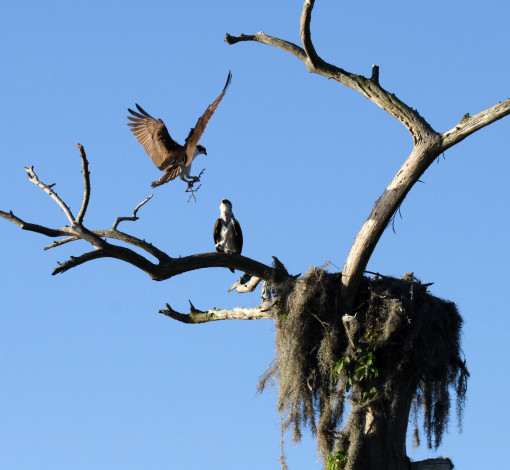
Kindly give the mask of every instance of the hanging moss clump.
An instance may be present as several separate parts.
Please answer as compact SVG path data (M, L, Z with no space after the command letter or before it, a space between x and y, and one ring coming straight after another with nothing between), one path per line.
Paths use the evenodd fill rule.
M429 447L437 447L448 424L451 388L456 393L459 424L465 396L468 373L460 346L461 317L453 303L436 298L428 293L427 288L412 276L400 279L379 276L374 279L364 278L353 315L341 315L340 274L331 274L319 268L311 268L305 276L278 287L276 304L279 310L276 329L276 356L272 365L264 374L259 383L259 392L272 381L278 382L278 410L282 417L282 434L290 429L294 441L299 441L304 427L309 428L317 438L319 454L328 470L356 470L364 467L367 452L363 452L363 446L378 433L390 436L390 443L381 447L392 447L391 453L405 459L405 436L409 411L423 409L423 426ZM349 417L342 428L346 398L350 408ZM419 440L417 427L414 436Z
M282 417L282 432L291 429L293 440L297 443L301 438L302 428L307 427L318 437L319 447L324 455L329 453L333 447L334 432L340 423L343 413L344 398L336 392L338 382L334 372L336 362L346 348L347 340L344 334L341 319L337 312L336 297L341 276L327 274L324 270L312 268L305 276L298 280L279 287L278 292L279 313L276 328L276 356L272 365L264 374L260 380L258 390L262 391L269 382L276 379L278 383L278 410Z

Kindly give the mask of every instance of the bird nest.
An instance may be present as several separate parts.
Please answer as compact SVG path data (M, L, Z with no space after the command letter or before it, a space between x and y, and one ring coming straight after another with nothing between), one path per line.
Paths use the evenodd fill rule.
M319 452L325 463L333 457L340 463L336 468L355 468L365 431L365 418L373 405L383 406L390 419L403 399L401 383L410 384L417 435L419 409L423 414L423 426L429 447L438 447L448 422L451 390L456 394L459 425L465 396L468 373L460 346L461 318L454 304L430 295L426 286L411 276L401 279L378 276L374 279L363 278L354 316L341 316L340 274L331 274L319 268L311 268L306 275L279 287L277 300L276 357L272 364L262 376L258 386L260 393L269 383L278 382L278 410L282 417L282 434L290 430L294 441L300 441L303 427L308 427L317 438ZM342 428L346 399L350 409L349 419Z

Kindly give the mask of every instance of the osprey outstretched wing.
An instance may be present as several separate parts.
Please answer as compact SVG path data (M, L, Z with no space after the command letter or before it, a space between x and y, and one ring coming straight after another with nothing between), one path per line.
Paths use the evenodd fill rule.
M127 118L133 122L128 124L138 141L142 145L153 162L160 170L164 170L176 160L180 155L182 146L176 143L171 137L165 125L161 119L156 120L151 116L137 104L138 113L128 108L128 110L132 115Z
M232 74L229 72L225 86L220 94L213 103L209 105L187 137L184 145L180 145L172 139L162 119L155 119L136 103L137 111L127 108L131 116L127 116L130 121L128 125L153 162L165 175L152 183L153 188L179 177L186 182L198 181L198 177L190 176L191 163L198 154L207 154L206 149L198 144L208 122L224 96L231 81Z
M200 140L207 124L223 98L231 82L232 75L230 71L229 72L226 83L221 93L212 104L210 104L206 110L198 120L194 128L192 128L185 142L187 161L187 165L190 165L193 158L193 151Z

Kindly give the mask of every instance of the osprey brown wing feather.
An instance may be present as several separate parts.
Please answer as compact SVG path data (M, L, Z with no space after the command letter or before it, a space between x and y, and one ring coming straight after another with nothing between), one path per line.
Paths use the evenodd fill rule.
M194 149L200 140L207 124L223 98L230 84L232 76L230 70L229 72L226 83L221 93L212 104L210 104L204 113L198 120L194 128L192 128L185 142L186 154L186 166L188 166L192 163Z
M133 116L127 116L131 122L127 124L131 129L138 141L142 145L153 162L160 170L164 170L177 160L182 161L185 155L183 147L176 143L171 137L164 123L161 119L156 120L145 111L136 103L139 113L128 108L128 110Z
M222 222L220 218L218 218L215 224L213 232L213 236L215 244L219 242L220 239L221 229ZM216 248L216 251L221 251L220 249Z
M236 239L238 244L237 248L238 250L237 254L241 254L243 245L243 236L242 232L241 227L237 220L234 217L233 222L233 228L236 235Z

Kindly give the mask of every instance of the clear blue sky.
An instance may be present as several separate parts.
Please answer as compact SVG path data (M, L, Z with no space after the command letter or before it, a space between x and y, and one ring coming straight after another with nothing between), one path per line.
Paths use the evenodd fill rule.
M28 221L58 227L68 222L53 201L28 181L23 166L30 166L77 211L83 194L80 160L75 142L83 143L90 161L92 196L85 223L91 229L109 228L117 216L129 216L136 205L153 192L156 196L140 210L141 220L120 226L175 256L213 251L212 230L221 198L230 198L245 233L245 255L269 263L275 254L293 274L330 261L341 269L353 240L371 208L412 148L406 128L355 92L311 73L294 57L254 42L227 46L223 35L263 32L298 42L301 0L234 1L3 1L0 37L0 85L2 89L0 207ZM257 306L260 294L225 293L236 277L226 269L201 270L159 283L129 265L113 260L96 260L57 277L49 275L58 262L89 249L82 241L43 252L51 240L0 220L2 246L0 338L0 468L9 470L82 469L278 469L280 431L274 391L255 396L257 378L272 361L274 330L271 322L223 322L194 326L181 324L156 313L166 302L185 312L190 298L197 308ZM431 293L456 302L465 320L463 347L471 374L462 435L457 432L454 412L443 445L435 452L408 449L413 459L450 455L459 470L502 468L508 463L508 437L504 425L510 417L508 394L508 269L510 118L506 118L466 139L433 164L403 204L393 232L386 230L367 268L396 276L412 271L425 282L434 282ZM380 66L380 84L421 113L436 131L454 128L465 113L474 114L510 97L509 3L496 1L356 2L317 0L311 31L321 57L354 73L370 75L372 63ZM209 154L196 160L196 169L206 168L197 203L189 203L179 180L153 191L148 185L160 175L126 126L126 110L136 102L165 121L173 137L181 143L202 112L220 91L231 69L233 83L202 138ZM307 436L300 446L287 445L290 470L319 469L314 442Z

